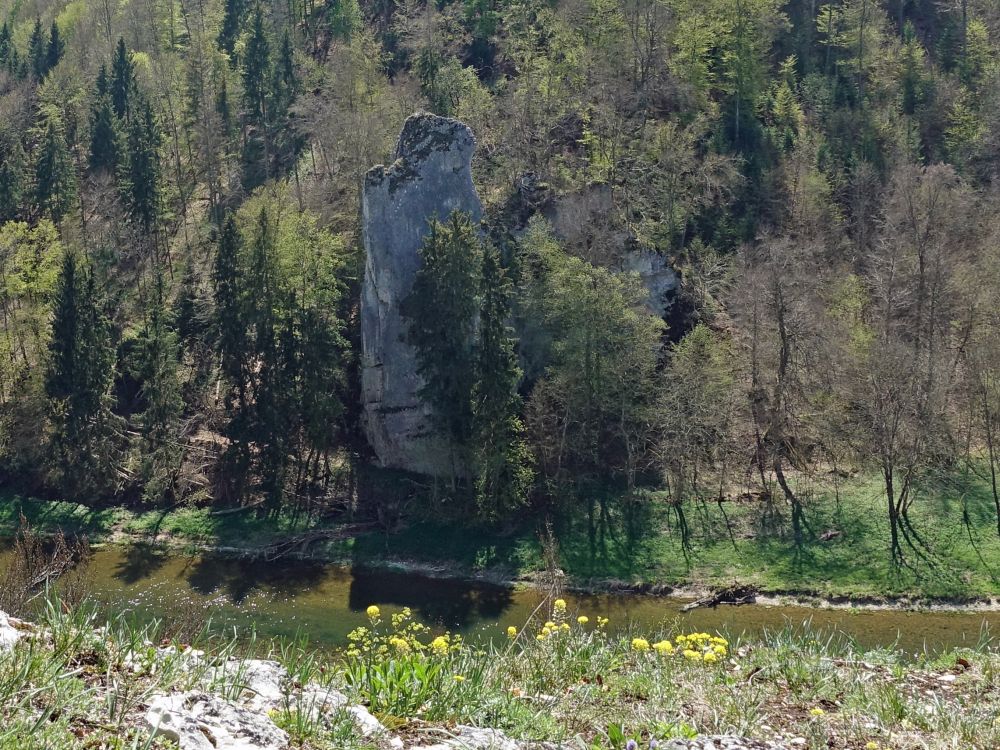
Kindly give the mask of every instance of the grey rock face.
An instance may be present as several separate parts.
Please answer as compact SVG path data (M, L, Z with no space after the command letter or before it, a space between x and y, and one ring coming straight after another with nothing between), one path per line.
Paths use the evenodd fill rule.
M451 470L448 446L431 428L428 407L417 397L422 382L417 373L414 348L406 342L408 326L399 308L410 292L420 263L419 250L431 218L446 219L455 209L469 213L478 223L482 209L471 178L471 159L476 143L470 128L458 121L420 112L406 119L396 147L395 160L391 165L373 167L366 176L362 193L363 242L367 253L361 304L363 420L367 438L381 466L431 475L448 475Z

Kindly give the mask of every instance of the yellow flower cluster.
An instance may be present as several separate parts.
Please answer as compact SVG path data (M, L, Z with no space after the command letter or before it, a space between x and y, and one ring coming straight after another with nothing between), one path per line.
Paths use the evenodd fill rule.
M712 636L706 633L693 633L676 635L675 642L664 640L651 644L644 638L633 638L631 642L632 651L654 651L658 656L667 657L679 654L686 660L708 664L713 664L728 654L728 641L720 636Z
M391 629L386 633L379 632L377 628L381 621L381 612L377 606L373 605L366 608L366 613L372 623L372 627L360 627L348 634L349 645L346 651L348 657L370 656L383 657L393 655L398 656L427 652L437 655L442 655L462 647L461 636L446 634L438 636L426 644L422 639L430 632L428 627L413 620L412 611L407 607L390 617Z
M568 604L563 598L558 598L553 601L551 619L545 622L536 635L536 641L544 641L553 636L570 631L572 629L567 617ZM591 621L587 615L579 615L576 619L576 623L581 627L586 625ZM508 637L512 639L517 638L518 630L513 626L508 626L507 631ZM598 626L602 627L608 622L606 618L597 617Z

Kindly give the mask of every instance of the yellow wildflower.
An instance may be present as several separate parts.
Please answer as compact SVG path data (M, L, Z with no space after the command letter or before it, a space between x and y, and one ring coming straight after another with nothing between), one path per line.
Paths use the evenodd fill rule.
M578 624L583 625L587 624L589 622L589 618L588 617L584 615L580 615L577 619Z
M544 623L544 627L546 628L553 629L557 627L555 622L552 621L548 621Z
M515 638L517 635L517 628L514 626L508 626L507 631L507 636L510 638Z
M373 620L377 619L380 615L380 610L378 606L374 605L371 605L367 608L366 613L369 618Z
M712 651L709 651L703 654L703 661L708 664L715 663L718 658L716 654Z
M563 599L559 598L554 601L553 606L556 611L564 611L567 607L567 602Z
M649 643L645 638L633 638L631 643L633 650L638 651L648 651L650 647Z
M390 638L389 643L394 649L402 653L408 653L410 650L410 644L405 640L397 636Z
M551 631L551 628L547 625L542 628L541 633L542 637L550 635Z
M817 707L813 707L809 712L811 716L815 717L819 717L825 715L825 711L822 709Z
M674 645L668 640L662 640L652 645L655 651L656 650L659 655L670 655L674 650Z
M874 741L868 741L865 746L865 750L879 750L879 744Z
M449 641L447 636L437 636L430 644L431 649L438 654L443 654L447 652L449 647Z
M693 661L701 661L702 657L701 653L698 652L691 649L686 649L682 652L684 657L684 658Z
M712 647L712 651L716 654L720 656L724 656L727 654L727 650L726 646L718 644Z
M464 676L460 675L454 675L453 679L457 682L461 683L465 681L466 679Z
M560 630L567 631L571 628L570 627L568 623L563 622L560 626Z
M598 627L602 628L606 626L609 622L608 618L604 617L598 616L597 621Z

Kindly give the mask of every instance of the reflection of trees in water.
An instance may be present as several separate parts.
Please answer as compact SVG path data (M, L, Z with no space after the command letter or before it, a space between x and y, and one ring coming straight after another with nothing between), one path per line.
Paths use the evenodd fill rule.
M238 605L258 589L293 597L305 593L323 581L327 575L326 567L318 563L295 561L283 561L267 562L208 555L194 559L187 569L186 580L193 590L207 596L222 592Z
M362 611L369 605L374 603L409 607L414 610L417 619L454 628L467 628L477 619L498 619L513 603L510 589L493 585L472 583L465 581L432 579L410 574L356 569L350 586L349 607L355 611Z
M150 576L166 564L169 558L163 550L147 543L138 542L126 547L124 556L118 563L114 572L114 576L126 584L133 584Z

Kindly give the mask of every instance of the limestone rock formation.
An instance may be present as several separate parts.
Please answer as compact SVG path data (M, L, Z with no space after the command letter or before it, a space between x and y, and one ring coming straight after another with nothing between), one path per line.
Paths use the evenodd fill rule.
M17 642L20 638L21 634L14 626L6 613L0 611L0 652L10 650Z
M421 112L406 119L396 147L394 163L375 167L366 174L362 194L363 241L367 253L361 307L363 419L366 435L380 465L430 475L450 474L450 459L447 444L431 429L429 408L417 397L422 382L416 371L415 349L406 341L408 326L399 308L409 294L420 263L419 251L431 218L445 219L454 209L470 213L475 222L481 218L482 207L472 182L471 161L476 141L469 127L458 121Z
M175 741L181 750L284 750L288 745L288 736L265 714L230 703L214 695L193 692L159 696L151 701L144 719L154 734L164 736Z

